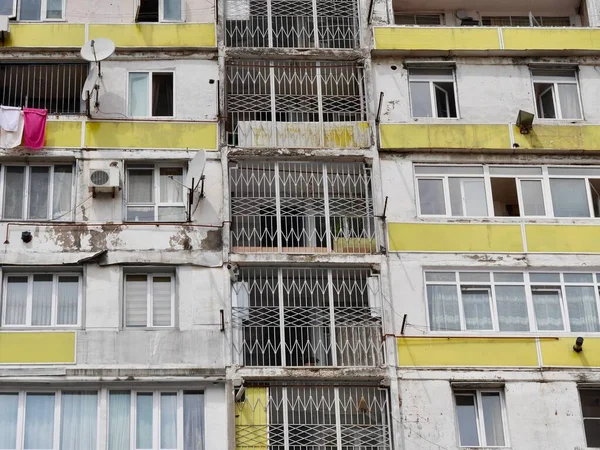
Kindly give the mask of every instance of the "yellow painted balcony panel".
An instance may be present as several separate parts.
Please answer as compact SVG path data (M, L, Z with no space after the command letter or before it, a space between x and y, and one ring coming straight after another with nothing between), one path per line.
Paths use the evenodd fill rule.
M505 50L534 51L534 50L559 51L565 50L574 51L600 51L600 30L592 28L571 28L537 27L531 28L519 27L517 28L503 28L502 33Z
M214 23L195 23L159 24L90 24L89 29L89 39L104 37L110 37L118 48L161 48L165 47L184 48L216 48L215 27Z
M0 364L71 364L75 363L75 332L2 332L0 335Z
M453 149L457 150L472 149L511 149L511 144L509 132L507 125L450 124L381 124L380 129L382 150L391 149Z
M374 32L376 50L398 50L402 51L425 50L439 50L450 51L454 50L473 51L501 50L498 30L494 28L442 27L375 27Z
M81 132L83 121L54 121L48 120L46 127L46 134L45 147L63 148L81 148Z
M85 42L85 24L53 23L20 23L16 24L10 23L10 33L6 35L6 40L3 47L22 48L80 48Z
M541 357L543 366L564 367L600 367L600 338L585 338L582 352L578 353L572 350L576 337L572 337L566 337L553 340L541 340Z
M525 229L528 251L535 253L600 253L600 226L588 225L526 225Z
M456 367L533 367L538 366L538 359L536 342L535 338L510 339L502 338L430 338L397 338L399 367L445 367L449 366Z
M397 252L487 252L518 253L523 252L521 229L519 225L480 224L441 224L419 223L389 223L388 227L390 251Z
M600 150L600 126L596 125L547 125L537 124L534 122L533 129L526 135L520 134L517 127L513 127L513 132L515 137L515 141L519 146L519 150L535 150L539 149L546 150L585 151L596 151Z
M166 122L157 121L153 122L133 121L100 121L96 122L86 122L85 146L89 148L137 148L160 149L196 149L217 150L217 124L204 122Z

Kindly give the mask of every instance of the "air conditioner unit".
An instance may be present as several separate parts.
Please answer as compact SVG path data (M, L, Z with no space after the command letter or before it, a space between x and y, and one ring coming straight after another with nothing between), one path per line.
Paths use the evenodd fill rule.
M101 192L108 192L112 193L114 198L115 193L120 187L120 174L119 169L116 163L106 162L92 162L90 164L87 176L87 182L90 192L91 190L94 194Z
M10 32L9 21L9 16L0 15L0 33L8 33Z

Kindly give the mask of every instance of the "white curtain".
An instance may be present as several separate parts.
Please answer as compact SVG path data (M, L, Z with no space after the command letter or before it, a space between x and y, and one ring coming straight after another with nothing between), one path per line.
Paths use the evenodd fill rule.
M460 331L460 319L456 286L452 285L427 285L428 300L430 323L430 327L432 331Z
M29 188L29 206L28 219L44 219L48 218L49 188L49 182L50 178L49 167L30 167Z
M55 398L54 394L27 394L26 399L26 403L24 449L53 449L54 424L54 420Z
M51 325L52 313L53 275L42 275L33 275L32 300L32 315L31 324L35 326L44 326Z
M482 392L481 396L486 438L486 446L504 446L505 444L503 422L500 395L499 393L488 393Z
M76 276L60 276L58 281L57 306L57 325L73 325L77 324L78 320L79 284L79 278Z
M578 89L576 84L571 83L569 84L558 84L558 89L560 100L560 106L563 119L581 119L581 112Z
M185 392L183 399L183 414L184 450L204 450L204 398L202 393L198 392Z
M60 444L60 450L95 450L97 446L97 394L94 392L62 392L62 399L61 429Z
M544 203L542 184L540 180L520 180L523 203L523 215L528 216L545 216L546 214Z
M149 74L144 72L139 73L131 72L129 75L129 107L128 112L129 116L135 117L138 116L145 117L149 116Z
M547 331L564 329L560 304L560 296L559 291L547 290L534 290L532 292L535 316L538 330Z
M5 318L6 324L15 325L26 325L26 319L27 295L28 277L16 276L14 277L8 277L7 284L7 289L5 302L6 314Z
M136 449L153 449L153 393L142 393L137 395L136 402Z
M584 332L596 332L600 331L600 326L594 288L591 286L567 286L566 289L567 304L571 329L571 331Z
M46 17L49 19L61 19L62 17L62 0L47 0L47 10Z
M160 171L159 181L160 187L160 201L164 203L170 203L183 202L182 188L183 178L183 170L180 168L161 168ZM194 180L195 184L200 180Z
M161 393L160 400L161 401L160 408L160 432L161 436L160 438L161 444L160 446L161 450L173 449L177 449L177 397L176 393Z
M125 320L126 326L147 326L147 275L126 275L125 292Z
M8 393L10 394L0 394L0 449L16 449L17 431L18 403L18 394Z
M567 179L551 178L550 183L553 207L555 217L590 217L587 193L584 179Z
M172 326L172 294L171 277L158 277L154 276L152 285L153 293L153 326Z
M487 216L488 212L487 203L483 178L461 178L453 177L449 179L449 186L452 214L454 216Z
M177 21L182 20L182 15L181 6L182 0L164 0L164 20L171 21Z
M25 178L24 167L7 166L5 170L4 195L4 219L23 219L23 214L24 184Z
M500 331L529 331L530 329L526 297L524 286L517 285L511 286L497 285L495 288L496 301L498 314L499 326Z
M490 292L486 289L462 288L461 293L466 329L469 330L491 330L493 327L491 318L490 299Z
M109 427L108 450L130 450L130 426L131 404L131 394L128 392L110 392L109 401Z
M72 166L55 166L54 171L53 184L52 217L67 220L71 218L67 213L71 210L72 206L71 202L72 198Z

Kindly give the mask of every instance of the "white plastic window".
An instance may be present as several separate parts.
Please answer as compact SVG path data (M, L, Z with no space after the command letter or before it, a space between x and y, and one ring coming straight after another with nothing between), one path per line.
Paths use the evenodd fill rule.
M18 19L21 21L44 21L63 20L64 0L19 0L18 5Z
M174 277L173 274L125 274L125 323L126 327L170 327L174 326L175 309L174 305L175 293Z
M454 71L451 69L418 69L409 69L409 78L411 109L413 118L414 117L458 118L458 113L457 97L455 90Z
M182 0L136 0L136 22L178 22L183 21Z
M128 115L132 117L174 117L174 72L129 72L128 89L129 89L128 102Z
M460 447L503 447L507 445L507 439L505 435L505 416L503 399L501 391L485 390L478 390L474 391L455 391L456 414L459 434Z
M532 70L533 81L536 104L536 109L538 117L548 119L571 119L575 120L583 118L578 81L575 70Z

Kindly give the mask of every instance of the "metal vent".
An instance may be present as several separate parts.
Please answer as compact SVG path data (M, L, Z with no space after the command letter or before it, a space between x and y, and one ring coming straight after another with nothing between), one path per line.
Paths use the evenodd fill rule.
M107 184L109 180L109 174L107 171L99 170L94 170L90 175L90 180L92 184L100 186L103 185Z

